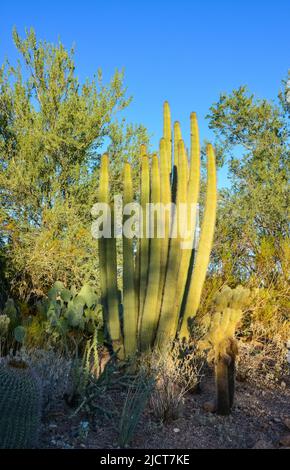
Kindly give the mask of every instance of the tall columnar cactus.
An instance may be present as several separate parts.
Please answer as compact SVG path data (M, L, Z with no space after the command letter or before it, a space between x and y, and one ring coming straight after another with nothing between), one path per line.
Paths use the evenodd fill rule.
M149 263L148 278L145 299L140 328L140 342L141 350L146 350L152 346L156 332L159 317L159 313L157 309L158 301L160 275L161 243L161 239L157 236L158 224L158 210L153 205L160 203L160 178L158 157L155 153L152 158L151 192L151 197L150 201L152 204L150 212L150 232L152 236L150 240L150 248Z
M141 154L141 165L140 202L142 211L141 216L141 237L139 241L139 250L137 253L139 260L136 264L138 270L136 276L136 285L139 293L138 300L138 331L141 324L142 315L144 306L146 291L148 280L149 252L149 238L147 234L149 227L149 222L147 225L146 209L147 205L150 201L150 175L149 160L144 150Z
M172 140L171 121L171 117L170 108L168 103L167 100L164 104L163 111L164 111L163 116L163 137L165 141L166 145L167 165L168 172L172 171L171 170L172 164Z
M176 168L177 170L178 166L178 144L179 142L182 138L180 124L177 120L174 124L174 150L173 148L174 154L174 165Z
M181 258L177 282L176 291L174 310L174 316L179 317L179 312L181 311L187 279L190 275L190 263L193 252L194 239L196 228L196 222L197 216L200 181L200 151L198 125L196 115L195 113L191 113L190 120L191 131L190 152L190 162L189 179L187 189L187 216L184 222L185 227L184 228L186 232L182 238L182 245ZM183 335L186 335L187 331L186 329ZM189 221L191 221L191 226L189 226Z
M133 239L128 237L123 233L123 303L124 311L123 318L124 340L124 344L125 354L129 356L136 353L137 349L137 330L138 316L136 296L134 268L134 260L132 255L133 251ZM127 162L124 168L124 205L133 203L133 189L131 167ZM130 214L124 214L123 219L123 224L124 230L127 219L130 218Z
M161 227L164 231L164 237L162 240L161 247L159 291L158 296L157 310L159 313L161 308L164 292L164 285L166 273L168 258L170 235L172 213L171 212L171 196L170 177L168 169L168 147L165 138L160 139L160 174L161 186L160 201L163 206L164 216L162 227Z
M109 325L110 319L108 313L108 306L107 283L107 273L106 250L106 239L102 236L98 241L99 266L100 274L101 293L102 297L101 298L103 310L104 322L106 328L109 329ZM98 198L100 203L109 204L109 178L108 159L107 155L103 155L101 161L100 176L99 191ZM105 230L105 213L104 215L103 229Z
M117 351L122 347L121 332L119 313L119 299L117 283L117 265L116 242L114 235L114 216L113 207L110 203L109 190L109 166L108 157L106 154L102 157L100 173L99 194L99 202L106 204L111 208L110 212L104 214L104 229L108 231L108 235L104 237L99 238L99 254L101 279L102 301L104 312L104 319L106 326L106 331L115 351ZM119 353L122 355L122 351Z
M200 349L208 350L208 362L214 362L215 367L216 387L217 394L216 399L216 408L218 413L222 415L226 415L230 413L233 404L235 387L235 361L238 350L235 335L236 329L242 317L242 311L249 301L249 290L240 286L234 289L226 286L215 296L215 310L213 316L207 315L204 319L204 324L208 329L206 336L199 344Z
M175 235L171 239L166 272L163 299L160 315L160 319L157 332L156 341L159 347L166 343L169 339L174 339L176 332L178 316L174 314L174 304L176 293L176 287L181 258L181 242L178 225L180 204L186 204L187 198L187 161L184 144L182 140L179 140L178 145L178 175L176 201L175 211L173 215L172 230L172 235Z
M169 104L164 102L163 138L160 140L159 157L155 154L151 157L151 165L143 145L140 154L141 175L140 179L141 231L142 236L137 242L137 250L132 240L123 239L123 309L118 306L117 283L116 246L115 239L100 238L99 242L101 281L104 317L109 336L115 348L120 346L121 338L125 347L125 355L130 357L138 348L141 352L155 346L162 348L177 336L188 339L189 335L188 322L197 312L208 265L213 238L217 197L215 160L214 151L211 145L207 145L207 183L206 200L198 251L194 251L200 180L200 151L197 119L195 113L190 114L191 132L190 160L189 162L179 123L175 121L172 141L171 118ZM108 157L104 156L101 163L100 176L99 202L109 202L109 180ZM130 164L126 163L124 177L124 204L133 200ZM158 205L148 211L148 202ZM123 332L120 331L123 318ZM159 232L157 226L160 221Z
M0 449L16 449L33 448L37 446L38 433L40 428L41 406L41 388L38 379L24 363L17 361L10 361L10 363L0 363Z
M201 229L201 233L195 263L193 274L190 280L188 293L185 302L185 308L181 326L180 335L182 337L188 338L189 334L189 331L187 323L190 318L196 315L200 301L203 286L205 279L210 256L214 233L216 214L217 197L215 157L213 148L209 143L207 146L207 189L204 215Z

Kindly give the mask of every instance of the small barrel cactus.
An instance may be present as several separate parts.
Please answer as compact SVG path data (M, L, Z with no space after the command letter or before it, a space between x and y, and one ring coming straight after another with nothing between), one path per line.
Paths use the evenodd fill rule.
M40 426L41 408L41 388L38 379L31 369L23 361L13 359L0 363L0 449L32 448L36 447L38 434Z

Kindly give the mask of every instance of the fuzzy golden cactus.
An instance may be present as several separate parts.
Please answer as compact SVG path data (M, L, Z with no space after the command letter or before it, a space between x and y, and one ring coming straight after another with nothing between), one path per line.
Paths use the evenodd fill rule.
M199 343L199 348L208 351L208 361L214 363L215 367L215 371L217 394L217 399L216 408L218 413L224 415L229 414L233 404L235 383L235 361L238 351L235 335L236 330L242 318L243 309L246 307L250 297L250 290L238 285L235 289L225 286L216 296L214 300L215 308L213 315L208 314L203 319L203 325L207 330L205 337Z

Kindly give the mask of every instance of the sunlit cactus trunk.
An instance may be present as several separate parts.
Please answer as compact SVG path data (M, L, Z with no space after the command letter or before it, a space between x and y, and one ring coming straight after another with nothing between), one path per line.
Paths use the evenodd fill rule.
M193 273L189 283L188 293L186 293L185 307L180 332L179 334L181 338L189 338L188 320L196 315L199 305L203 286L209 261L213 240L216 216L217 194L216 168L214 151L212 146L208 143L207 148L207 184L205 208L201 230L200 238Z
M119 314L119 305L117 281L117 267L116 240L113 235L114 229L114 215L112 207L110 204L109 193L109 165L108 156L105 154L102 158L100 172L99 195L99 202L105 203L111 209L104 221L106 227L110 226L111 236L99 238L99 247L100 273L104 319L109 340L112 344L113 348L116 352L122 350L121 332Z
M178 146L179 142L182 138L180 124L177 120L174 124L174 148L173 146L174 158L173 163L177 170L178 166Z
M175 211L173 216L170 245L169 250L165 281L163 300L161 308L160 320L158 328L156 342L159 348L164 346L175 337L178 318L176 314L174 317L174 304L176 292L175 292L181 258L181 248L180 241L181 241L178 224L179 216L179 204L186 204L187 198L187 186L186 182L187 172L187 161L184 144L181 139L178 144L178 169L177 190Z
M125 355L129 356L137 352L137 329L138 315L136 299L134 267L133 248L133 238L129 238L124 232L123 237L123 319L124 345ZM131 167L127 162L124 168L124 196L123 200L124 206L133 202L133 189ZM126 230L126 221L131 217L127 214L123 216L123 230Z
M161 240L157 235L158 224L159 220L158 215L158 209L156 210L152 205L150 216L150 233L152 237L150 241L149 269L148 274L148 280L142 318L140 329L140 346L142 351L146 351L152 347L153 342L158 322L159 313L157 309L160 275L161 245ZM160 178L158 158L157 155L153 155L152 160L151 191L151 195L150 202L154 204L160 204Z
M105 331L106 336L110 335L109 334L108 300L107 297L107 271L106 248L106 240L104 237L100 237L98 240L99 267L100 276L101 296L101 300L103 312ZM98 199L99 203L109 204L109 181L108 158L107 154L103 155L101 160L100 175L99 190Z
M189 174L189 178L187 190L187 209L186 220L184 220L184 228L187 232L182 238L181 242L182 244L180 268L179 269L176 291L174 310L174 314L178 317L181 310L186 284L188 277L191 273L190 268L191 257L193 253L194 239L196 228L196 222L197 216L200 181L200 153L199 136L197 120L195 113L191 113L190 119L191 129L190 167Z
M166 145L167 167L169 173L171 172L172 162L172 136L171 123L171 119L170 108L168 103L167 100L164 104L163 111L163 137L165 141Z
M107 286L107 269L106 246L106 239L103 237L98 238L99 265L100 276L101 294L101 299L103 312L104 322L106 329L106 335L109 335L109 322L108 309ZM108 161L108 157L106 154L102 156L101 162L100 173L99 190L98 199L99 203L109 204L109 176ZM103 223L103 231L105 228L105 224L109 222L107 218Z
M162 138L160 142L160 170L161 192L160 197L163 210L161 224L161 228L164 232L161 242L160 276L159 285L158 301L157 304L158 318L160 312L163 299L166 272L168 261L168 255L170 238L171 220L171 196L170 177L168 167L168 147L164 138Z
M136 282L139 295L138 296L138 342L140 346L140 329L141 325L148 280L149 254L149 239L147 233L149 228L147 222L147 205L150 201L150 175L149 160L144 147L142 145L141 152L141 167L140 190L140 196L141 214L140 227L141 237L139 240L139 248L137 252L136 269L137 269Z
M116 239L112 237L106 240L106 252L107 274L107 293L108 315L108 321L110 337L114 351L118 353L119 357L123 357L123 343L121 335L121 331L119 313L119 307L120 301L117 282L117 258ZM111 221L112 233L114 227L113 223L114 219L114 215L113 206L111 206L112 223Z

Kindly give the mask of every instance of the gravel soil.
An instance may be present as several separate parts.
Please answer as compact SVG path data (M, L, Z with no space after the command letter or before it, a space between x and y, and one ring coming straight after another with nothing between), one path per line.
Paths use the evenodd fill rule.
M288 380L284 381L270 388L262 388L247 382L237 382L236 387L235 405L230 416L226 417L219 416L207 410L207 404L214 397L214 386L213 379L209 377L203 381L200 393L186 394L180 417L168 423L157 422L149 408L143 413L129 448L154 449L186 449L203 448L207 449L228 448L290 448L290 384ZM61 400L44 416L40 441L40 448L84 448L107 449L118 448L118 432L119 424L115 419L96 418L92 419L86 414L78 413L72 417L74 410L66 405L65 400ZM121 408L123 401L122 393L112 392L111 400L116 408Z

